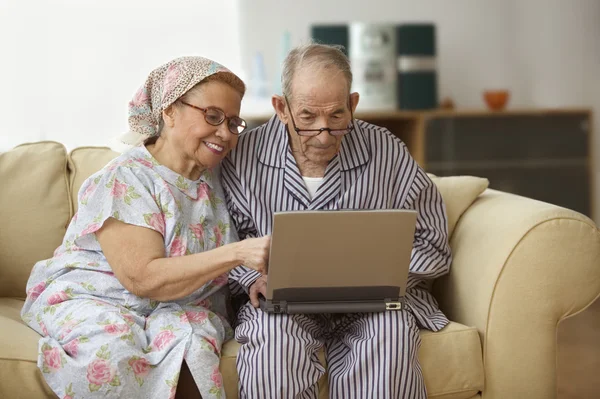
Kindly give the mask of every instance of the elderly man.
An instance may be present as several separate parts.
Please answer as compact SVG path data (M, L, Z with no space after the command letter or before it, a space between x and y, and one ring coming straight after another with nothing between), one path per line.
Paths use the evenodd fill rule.
M241 398L317 398L317 381L326 372L317 357L318 350L324 346L327 360L331 398L426 398L426 391L417 355L420 343L419 327L436 331L444 327L448 321L426 288L426 280L438 277L448 272L451 260L444 203L436 187L410 155L402 141L385 129L353 118L359 99L359 93L351 93L352 75L348 60L338 47L310 43L292 50L284 62L282 77L283 96L273 96L272 103L277 115L265 124L241 136L237 147L223 163L223 181L232 218L241 238L263 236L271 233L274 212L295 210L372 209L415 209L418 215L404 310L376 313L332 315L287 315L266 313L259 308L258 294L266 294L267 276L244 267L233 269L230 277L234 292L250 294L250 302L240 308L235 336L241 346L237 360Z

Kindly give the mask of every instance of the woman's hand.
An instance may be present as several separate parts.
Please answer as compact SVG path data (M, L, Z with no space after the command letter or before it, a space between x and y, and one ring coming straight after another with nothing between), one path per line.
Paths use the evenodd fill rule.
M239 242L238 241L239 255L243 265L262 274L267 274L269 253L270 249L270 235L258 238L249 238Z

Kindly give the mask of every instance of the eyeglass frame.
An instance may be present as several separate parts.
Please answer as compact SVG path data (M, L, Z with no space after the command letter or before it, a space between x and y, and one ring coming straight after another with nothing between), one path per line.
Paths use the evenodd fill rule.
M292 109L291 111L290 103L287 96L283 95L289 110L292 123L294 129L298 135L306 137L316 137L324 131L328 131L331 136L338 137L342 137L350 133L354 128L354 120L352 108L349 99L349 104L348 104L351 116L351 120L348 128L344 129L333 129L326 127L321 128L317 129L299 129L296 124L294 119ZM343 130L347 132L340 134L333 134L332 131L341 131ZM314 134L306 134L300 132L317 132Z
M227 117L224 111L217 107L210 106L205 108L196 106L180 99L179 101L183 104L195 109L199 110L203 112L205 121L212 126L219 126L227 120L228 131L233 134L237 136L244 132L247 128L247 122L242 118L238 116ZM209 109L219 111L222 115L222 120L218 124L214 124L208 121L207 117L207 113ZM243 125L236 125L244 128L240 132L236 131L232 131L230 125L230 121L234 118L236 118L243 122Z

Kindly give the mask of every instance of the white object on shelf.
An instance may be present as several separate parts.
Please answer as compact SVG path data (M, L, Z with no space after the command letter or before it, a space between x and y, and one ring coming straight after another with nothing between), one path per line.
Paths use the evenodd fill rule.
M394 24L374 24L357 22L350 24L350 31L349 56L353 73L353 91L360 93L360 100L358 108L361 111L372 111L395 110L397 106L396 36Z

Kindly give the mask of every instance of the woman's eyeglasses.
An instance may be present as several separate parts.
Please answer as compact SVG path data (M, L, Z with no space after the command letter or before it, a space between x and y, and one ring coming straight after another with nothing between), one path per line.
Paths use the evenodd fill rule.
M213 107L202 108L188 103L184 101L180 100L181 103L190 107L201 111L204 113L205 121L209 124L213 126L217 126L221 125L226 120L228 129L232 134L237 135L241 134L246 128L247 124L245 120L237 116L230 117L226 117L225 113L221 109Z

